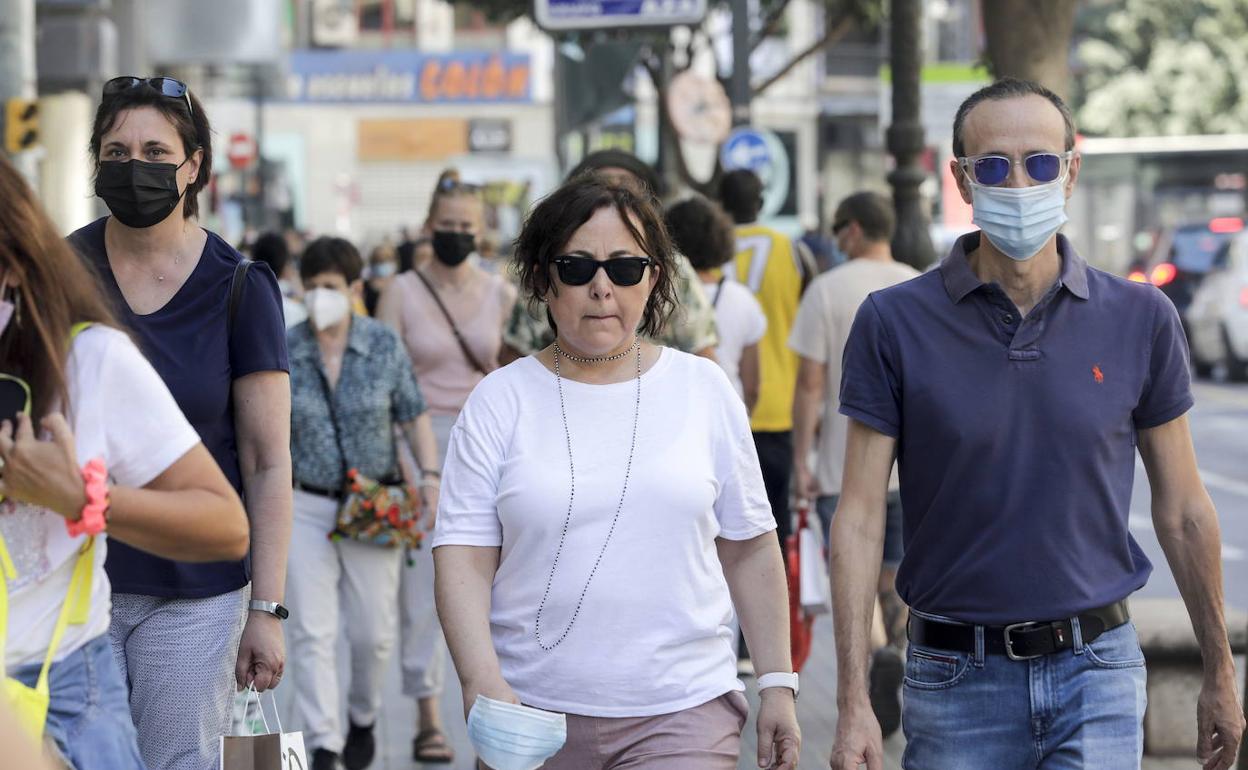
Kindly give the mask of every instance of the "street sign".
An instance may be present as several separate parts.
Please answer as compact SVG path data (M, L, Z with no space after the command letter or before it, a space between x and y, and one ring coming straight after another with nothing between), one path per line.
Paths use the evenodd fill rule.
M700 23L707 12L707 0L535 0L535 16L540 26L548 30L608 29L623 27L660 27Z
M763 207L759 218L774 216L781 210L789 193L790 175L788 154L781 140L772 131L742 127L734 129L722 146L720 156L721 164L726 171L747 169L758 175L763 184Z
M468 124L468 146L470 152L501 153L510 152L512 143L511 121L504 119L471 119Z
M31 149L39 142L39 114L38 103L34 100L11 98L6 101L4 121L4 150L9 153L17 153Z
M256 159L257 151L256 142L250 135L240 132L231 134L227 148L227 157L232 167L240 170L248 168Z

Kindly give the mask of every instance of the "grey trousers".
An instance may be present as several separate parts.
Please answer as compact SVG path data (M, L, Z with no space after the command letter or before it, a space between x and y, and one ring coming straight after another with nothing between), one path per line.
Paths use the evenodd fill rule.
M247 586L234 592L202 599L170 599L123 593L114 593L110 634L114 654L130 693L130 710L137 731L140 751L150 770L218 770L219 737L229 732L231 700L236 688L234 671L251 588Z
M411 566L403 565L399 588L400 648L403 693L414 698L438 697L444 688L448 652L436 612L434 597L434 574L431 549L427 545L414 554L415 564ZM431 420L438 446L440 460L444 463L451 430L458 415L431 415Z

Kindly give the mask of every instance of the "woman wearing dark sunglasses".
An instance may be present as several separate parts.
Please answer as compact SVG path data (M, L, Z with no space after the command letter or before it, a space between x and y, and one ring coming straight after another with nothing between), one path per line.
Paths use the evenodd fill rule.
M6 612L0 615L0 664L10 679L0 691L5 710L14 709L26 728L25 740L40 738L73 770L143 770L124 677L119 673L108 634L110 582L104 568L106 554L126 544L167 557L199 562L242 558L247 548L247 523L240 500L178 407L167 388L127 334L119 329L91 274L61 238L16 170L0 157L0 368L0 372L27 383L29 402L6 401L0 420L0 561ZM32 706L26 687L47 707L46 717ZM29 767L5 752L0 766ZM15 683L24 691L13 700Z
M545 760L547 770L736 768L748 706L737 678L732 619L735 606L761 675L762 704L758 719L758 761L768 767L795 769L801 744L793 705L797 682L791 667L783 567L744 405L721 369L712 361L642 341L661 329L674 309L673 252L661 215L648 195L596 175L573 179L537 205L517 240L516 259L521 288L555 328L555 343L486 377L470 396L451 435L434 544L438 611L462 685L469 737L487 766L517 766Z
M244 497L251 525L252 558L189 565L121 545L111 550L107 566L115 593L111 633L116 654L131 685L130 703L144 757L152 770L208 770L217 766L218 739L227 729L234 682L264 690L277 684L286 656L280 623L291 521L290 394L285 332L278 283L265 263L240 266L241 255L221 238L198 225L198 193L207 185L212 165L211 131L203 108L182 82L167 78L122 77L106 83L91 135L96 192L112 213L73 234L69 240L94 267L117 316L134 331L136 339L235 490Z

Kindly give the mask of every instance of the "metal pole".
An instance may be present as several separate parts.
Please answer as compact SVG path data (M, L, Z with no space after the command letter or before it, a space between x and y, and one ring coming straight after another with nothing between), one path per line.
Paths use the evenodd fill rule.
M892 79L892 123L887 132L888 149L895 159L895 168L887 177L893 189L897 225L892 244L893 253L896 258L921 270L936 260L919 189L927 175L918 163L924 148L924 134L921 119L920 80L922 56L922 0L891 0L890 55Z
M265 134L264 113L266 84L262 64L252 64L255 116L255 134L256 156L255 162L257 209L259 220L256 225L260 231L267 230L275 221L268 208L266 171L263 153L263 145Z
M751 119L750 55L750 41L748 0L731 0L733 57L733 67L730 82L733 126L749 124Z
M36 35L35 0L0 0L0 108L10 98L34 99L37 95L35 39ZM31 185L38 188L36 155L35 151L25 151L13 155L10 159Z

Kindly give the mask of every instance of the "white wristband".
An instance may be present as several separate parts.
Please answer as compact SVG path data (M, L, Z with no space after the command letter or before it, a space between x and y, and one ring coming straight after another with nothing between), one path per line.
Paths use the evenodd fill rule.
M799 691L799 679L798 674L794 673L774 672L761 675L757 679L757 683L760 690L776 687L784 687L792 689L795 699Z

